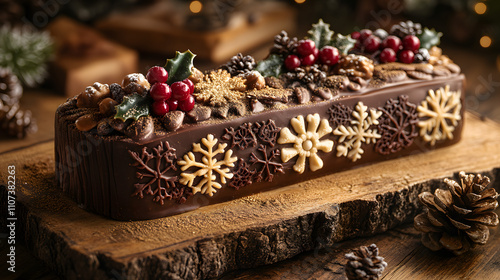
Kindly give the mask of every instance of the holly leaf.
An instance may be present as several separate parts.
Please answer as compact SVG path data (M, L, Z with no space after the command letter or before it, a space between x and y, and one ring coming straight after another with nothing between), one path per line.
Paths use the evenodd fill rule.
M264 77L272 76L277 77L283 72L284 58L281 56L277 54L271 54L268 58L259 62L256 68L256 71L260 72Z
M149 115L149 110L152 100L148 95L144 96L144 97L136 93L124 97L122 103L116 106L116 113L114 117L116 119L120 119L124 121L131 119L137 120L140 117Z
M429 30L431 29L425 28L424 28L423 32L418 37L420 41L420 47L422 48L429 49L434 46L436 46L440 44L440 38L444 34L440 32L436 32L435 29Z
M332 46L337 48L342 54L347 55L349 50L351 50L354 46L357 40L353 39L352 39L350 35L344 36L342 34L338 33L331 43Z
M188 51L181 53L177 51L175 57L172 59L168 59L164 67L168 73L168 77L167 84L171 85L172 83L183 80L187 78L192 74L191 70L193 66L193 61L195 56L189 49Z
M334 32L330 30L330 24L328 24L324 23L322 19L319 19L318 23L312 25L312 29L308 31L309 36L308 39L310 39L315 42L317 48L320 49L329 44L334 33Z

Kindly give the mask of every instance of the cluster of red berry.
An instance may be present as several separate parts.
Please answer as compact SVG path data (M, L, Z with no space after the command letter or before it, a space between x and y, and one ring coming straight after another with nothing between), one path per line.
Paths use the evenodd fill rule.
M308 39L306 40L299 40L296 50L296 54L291 54L286 57L285 62L285 66L290 72L297 68L301 66L309 66L314 64L318 62L318 59L323 64L331 66L337 64L340 57L338 49L334 47L330 46L325 46L319 51L314 41Z
M382 39L378 36L368 29L364 29L359 32L356 31L351 34L352 38L357 40L355 45L355 49L371 54L374 54L379 51L378 57L380 62L385 63L398 61L409 64L414 62L415 54L419 51L420 45L420 39L414 35L408 35L401 39L398 37L393 35L389 35Z
M152 110L154 114L158 116L163 116L170 111L179 110L186 112L190 111L194 108L195 100L192 94L194 90L194 85L191 80L187 79L173 83L169 86L166 82L168 79L168 72L162 66L154 66L148 70L146 77L151 86L149 95L153 98Z

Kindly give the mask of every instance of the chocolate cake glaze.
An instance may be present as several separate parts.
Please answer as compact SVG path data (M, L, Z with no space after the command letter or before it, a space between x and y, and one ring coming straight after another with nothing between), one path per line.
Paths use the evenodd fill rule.
M198 143L210 133L221 143L229 143L222 138L226 128L237 128L244 123L273 120L278 128L288 127L294 133L290 120L300 115L305 118L309 114L319 114L321 119L329 119L328 109L339 103L352 108L361 102L369 108L382 108L389 99L396 99L402 95L408 96L408 101L418 106L427 97L429 90L435 90L449 86L450 91L461 91L461 100L464 104L464 75L458 74L445 77L439 77L426 81L407 80L385 85L380 88L368 88L355 92L341 92L334 99L300 105L293 105L283 110L270 110L224 120L211 120L195 124L184 124L178 131L152 134L148 139L137 141L122 136L101 136L91 131L84 132L77 129L73 119L62 113L63 104L56 113L55 124L55 140L56 172L57 182L63 191L85 209L118 220L140 220L157 218L178 214L204 206L228 201L261 192L267 191L333 173L377 162L425 152L454 144L460 140L463 124L464 106L461 107L461 119L453 132L453 139L441 140L432 145L417 136L412 145L396 153L385 155L376 152L373 144L362 143L364 152L361 158L355 162L343 156L338 158L336 148L339 143L339 136L329 133L320 139L334 141L333 151L326 153L321 151L317 152L324 164L322 168L312 172L307 164L305 171L301 174L291 169L296 159L285 163L281 163L281 158L276 159L283 165L284 173L275 173L271 182L264 180L235 189L224 184L213 196L197 193L187 198L183 204L173 200L164 200L163 204L153 200L154 196L145 194L143 198L133 195L138 180L136 163L128 151L140 153L144 147L151 150L166 142L173 148L179 161L193 149L193 143ZM242 149L228 145L225 150L232 149L232 156L243 159L248 163L251 153L258 153L257 149L259 145ZM167 172L169 176L180 176L181 166L177 165L177 171ZM235 162L235 167L230 167L231 172L237 168L239 162ZM272 149L280 149L286 145L277 145Z

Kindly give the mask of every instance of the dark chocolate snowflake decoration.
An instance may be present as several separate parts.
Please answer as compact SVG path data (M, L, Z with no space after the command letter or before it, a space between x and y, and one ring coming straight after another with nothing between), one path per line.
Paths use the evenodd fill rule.
M230 141L230 147L238 146L242 150L247 148L251 146L255 147L257 143L256 137L252 129L252 123L245 123L241 125L236 130L231 127L225 129L225 133L221 138L227 141Z
M136 172L136 177L143 182L135 183L135 190L132 195L143 199L145 194L154 196L153 201L158 202L163 205L165 199L173 199L182 204L190 195L189 190L185 190L185 187L177 184L178 176L167 176L168 171L177 171L176 163L177 157L174 148L170 147L169 143L165 141L165 146L162 141L157 147L152 149L152 153L148 152L147 147L143 147L141 154L129 150L128 152L135 161L132 165L137 167L140 171Z
M353 109L342 104L338 103L337 103L335 104L334 104L329 108L327 112L330 116L329 115L329 120L333 128L339 127L343 125L344 126L349 126L351 122L351 117Z
M250 155L250 164L240 157L238 166L233 172L234 176L228 184L228 186L238 189L247 185L264 180L271 182L276 173L284 173L283 165L275 159L280 159L280 149L274 149L269 154L267 148L275 146L281 127L277 127L274 120L268 120L252 123L245 123L239 126L236 130L231 127L225 129L225 134L221 137L230 143L231 148L237 145L241 149L245 149L251 146L255 147L259 143L257 150L261 153L252 152ZM262 157L259 159L258 155Z
M280 133L281 128L277 127L274 121L274 120L269 119L266 123L266 121L256 122L253 127L253 130L258 139L262 142L269 145L270 147L274 147L276 143L277 138L279 131Z
M176 186L171 192L171 199L178 201L176 202L182 204L186 202L189 197L193 196L192 189L183 185L179 184L176 184Z
M271 150L268 156L267 146L260 144L257 150L261 152L263 157L259 158L255 153L251 153L250 158L250 162L254 165L260 164L261 168L256 171L255 177L255 181L258 182L262 181L263 179L269 182L272 181L276 173L284 173L284 169L282 164L278 162L274 161L277 157L279 159L280 154L280 150L278 149Z
M407 96L402 95L397 98L399 99L389 99L383 108L379 108L383 113L379 120L379 130L382 137L376 141L375 149L378 153L386 155L397 152L412 145L414 138L418 136L417 124L418 122L418 115L415 104L410 103Z
M255 170L250 170L249 168L249 164L242 158L239 159L238 167L233 173L233 177L231 180L228 184L229 187L232 187L238 190L238 189L247 185L252 184L252 180L254 175L256 172Z

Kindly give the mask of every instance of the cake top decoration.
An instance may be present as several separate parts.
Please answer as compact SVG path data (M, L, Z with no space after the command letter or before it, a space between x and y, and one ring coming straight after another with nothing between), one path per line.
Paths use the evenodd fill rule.
M177 52L174 58L168 59L165 66L155 66L149 69L146 75L138 73L127 75L120 84L95 84L87 88L72 101L79 112L75 123L79 130L93 132L103 136L117 136L139 140L177 130L186 125L238 117L261 112L340 98L344 95L360 94L367 90L386 86L403 81L426 80L456 75L460 72L460 68L444 55L438 45L443 34L409 21L394 25L389 32L379 29L374 31L366 29L343 35L330 30L330 25L320 20L309 31L304 39L290 37L285 30L275 36L274 44L266 58L258 62L250 55L237 54L225 64L216 69L203 73L194 66L195 55L191 51Z

